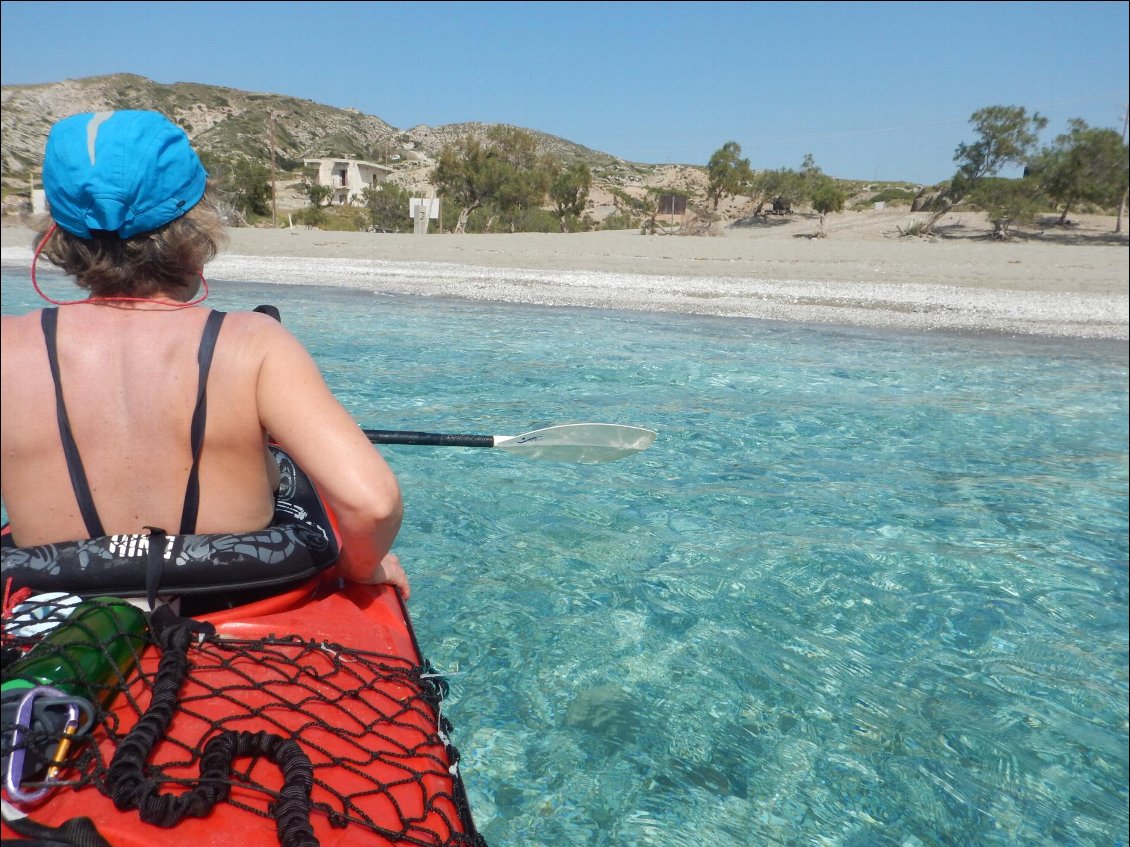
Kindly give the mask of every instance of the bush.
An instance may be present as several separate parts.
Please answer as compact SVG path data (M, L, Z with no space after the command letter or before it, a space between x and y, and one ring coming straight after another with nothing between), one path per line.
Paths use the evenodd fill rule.
M994 177L983 180L976 188L971 196L972 205L984 211L994 225L994 235L1001 238L1008 238L1012 223L1031 223L1046 205L1034 180L1029 178L1013 180Z
M338 205L323 209L327 214L327 221L324 228L336 231L366 231L370 224L370 216L367 208L344 205Z
M399 231L412 229L414 225L409 215L411 194L407 189L392 183L384 183L379 186L365 188L360 196L368 215L367 225L382 231Z
M326 209L319 206L307 206L294 212L292 216L294 223L313 228L321 228L327 219Z
M846 198L843 190L830 179L825 178L815 185L810 194L810 202L814 210L823 215L832 212L839 212L843 209Z
M600 229L605 230L620 230L633 229L636 225L635 221L631 215L626 213L621 212L610 215L603 220L600 225Z
M587 217L580 217L570 214L565 216L564 223L566 232L571 233L588 231L593 229L594 225L591 219Z
M912 190L894 187L888 187L868 198L867 203L883 202L889 205L910 205L918 193Z
M511 215L500 216L495 225L496 231L511 232L560 232L560 221L555 212L540 208L520 209Z
M632 196L617 187L608 187L609 192L613 195L629 208L646 214L650 211L647 202L638 198Z

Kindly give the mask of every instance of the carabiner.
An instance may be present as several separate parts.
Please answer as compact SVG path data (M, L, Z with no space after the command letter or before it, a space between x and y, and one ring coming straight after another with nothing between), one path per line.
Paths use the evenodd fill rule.
M37 686L28 690L22 697L18 705L12 735L12 746L4 776L4 786L13 801L26 804L40 800L57 785L57 778L73 738L85 729L81 724L85 712L87 717L92 717L93 709L88 703L50 686ZM67 709L65 726L62 736L51 759L46 778L41 788L26 791L21 786L27 749L24 743L24 736L30 734L33 726L35 701L42 698L50 698L59 702L48 705L62 705Z

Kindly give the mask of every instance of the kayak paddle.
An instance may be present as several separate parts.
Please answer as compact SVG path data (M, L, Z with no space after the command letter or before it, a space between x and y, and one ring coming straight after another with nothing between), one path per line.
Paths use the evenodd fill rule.
M654 431L638 427L603 423L574 423L554 426L511 436L469 435L363 429L365 434L373 444L475 447L494 448L536 459L582 463L600 463L612 461L644 450L652 444L657 435Z
M658 433L639 427L599 423L578 423L553 426L513 436L467 435L363 429L364 433L373 444L478 447L497 448L529 458L578 463L600 463L609 462L644 450L653 443ZM253 311L266 314L281 322L280 310L271 305L260 305Z

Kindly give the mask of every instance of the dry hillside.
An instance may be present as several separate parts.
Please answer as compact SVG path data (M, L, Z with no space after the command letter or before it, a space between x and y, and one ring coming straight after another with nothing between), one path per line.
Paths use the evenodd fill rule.
M236 157L267 164L271 158L272 140L280 175L279 209L300 209L306 200L297 190L303 158L347 156L382 163L394 169L390 180L416 193L426 194L438 154L444 146L466 136L483 137L492 125L475 122L433 127L422 125L403 130L353 109L338 109L298 98L189 83L160 84L136 75L119 74L34 85L10 86L2 88L2 143L0 147L0 174L7 210L26 205L29 187L41 165L43 147L49 127L60 118L79 112L131 108L159 109L184 127L199 150L230 160ZM657 192L671 191L689 196L691 209L704 209L706 177L703 165L657 165L631 162L529 128L542 150L567 162L579 160L588 164L595 177L587 214L598 222ZM751 211L743 198L730 198L718 209L723 219L738 220ZM856 200L864 199L870 186L857 186Z

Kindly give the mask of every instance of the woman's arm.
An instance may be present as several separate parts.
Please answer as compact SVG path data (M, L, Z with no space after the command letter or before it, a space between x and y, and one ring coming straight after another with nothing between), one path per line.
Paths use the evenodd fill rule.
M342 538L342 555L337 565L344 578L363 583L392 583L407 598L410 591L408 579L396 555L389 553L402 522L403 506L399 487L393 472L350 415L329 390L313 358L290 332L276 322L263 318L257 332L264 346L257 384L257 404L262 427L309 475L336 516Z

